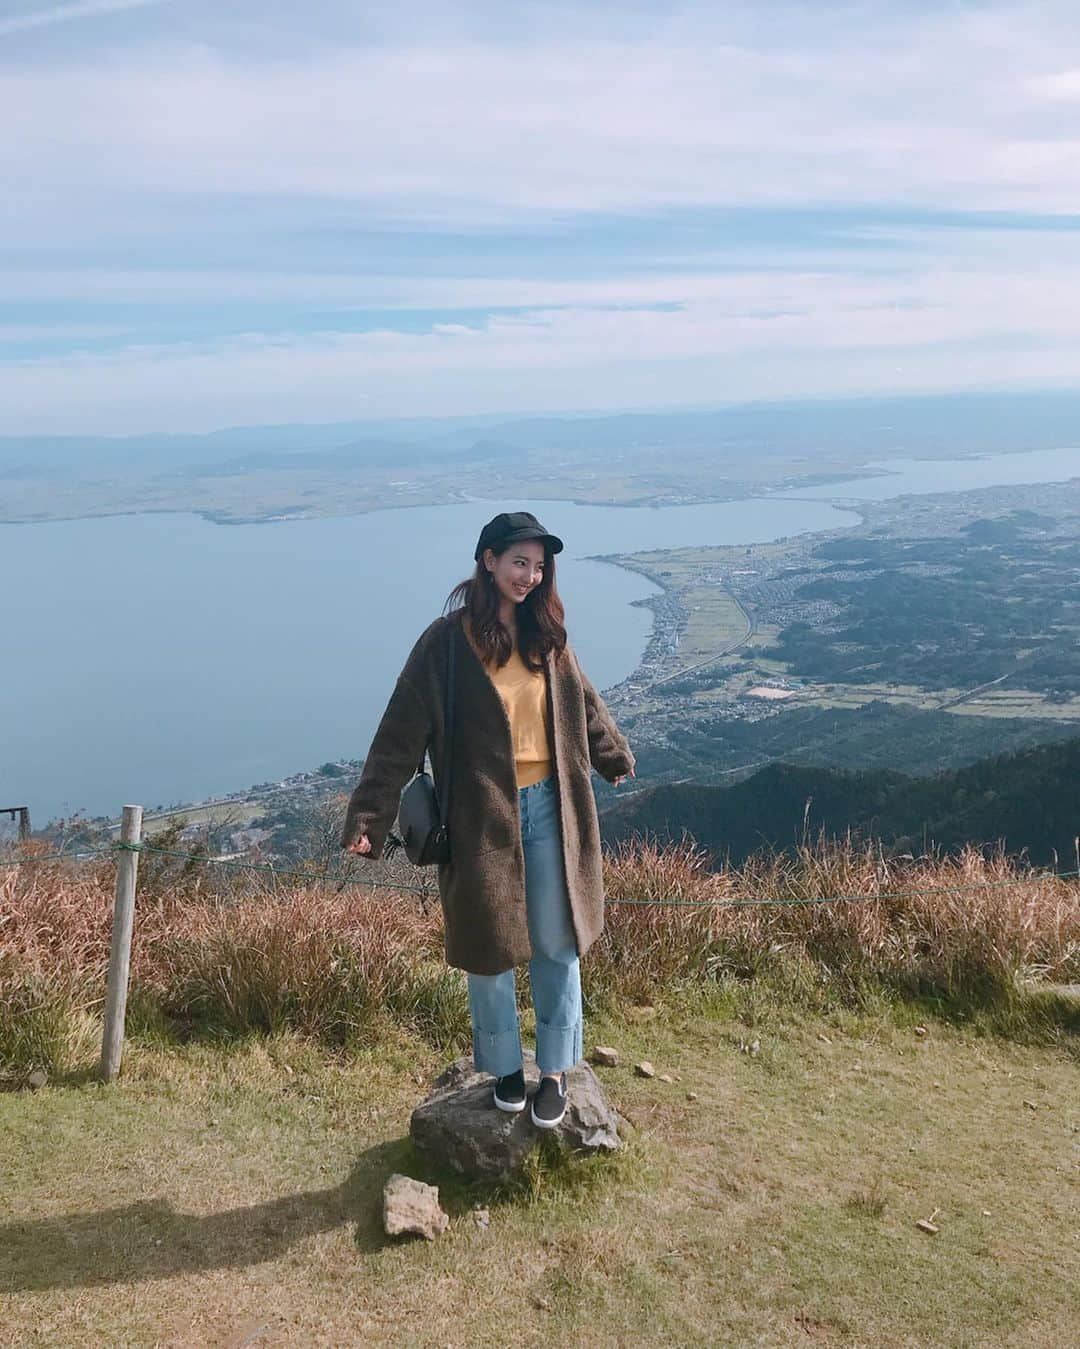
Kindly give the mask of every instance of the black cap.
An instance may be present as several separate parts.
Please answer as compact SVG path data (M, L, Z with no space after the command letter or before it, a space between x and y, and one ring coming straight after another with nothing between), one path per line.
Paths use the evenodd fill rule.
M536 517L528 511L498 514L484 526L480 534L474 555L475 560L479 560L485 549L501 550L504 545L528 539L541 540L556 554L562 551L564 545L561 539L545 530Z

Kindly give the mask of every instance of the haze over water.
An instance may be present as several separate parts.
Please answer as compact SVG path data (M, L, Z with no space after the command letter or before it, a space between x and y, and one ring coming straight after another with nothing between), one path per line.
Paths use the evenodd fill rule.
M126 801L155 806L225 794L331 760L364 755L395 678L416 636L439 611L451 586L471 571L473 546L482 523L499 510L529 508L567 543L557 567L571 636L585 669L601 688L619 681L635 668L652 626L650 613L630 603L654 591L641 577L587 556L701 544L754 543L858 522L822 498L891 497L909 491L1064 479L1080 472L1080 450L947 462L908 461L899 475L801 491L795 496L655 509L512 501L381 511L363 516L222 527L188 514L151 514L0 527L0 568L28 581L3 593L5 715L0 723L0 783L11 804L29 804L35 825L77 809L114 816Z
M978 488L1061 481L1080 476L1080 448L1059 448L1017 453L1009 453L957 460L896 459L870 466L884 471L881 475L798 490L790 494L800 499L840 501L892 499L901 495L970 490Z

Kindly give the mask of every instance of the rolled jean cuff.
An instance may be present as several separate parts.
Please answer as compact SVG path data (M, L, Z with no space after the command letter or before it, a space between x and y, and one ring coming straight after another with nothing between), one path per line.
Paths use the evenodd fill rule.
M475 1070L500 1077L513 1073L524 1066L519 1025L501 1032L488 1032L473 1028L473 1059Z
M541 1073L557 1073L574 1067L583 1057L583 1021L579 1018L576 1022L566 1026L557 1026L538 1021L536 1028L536 1055L538 1068Z

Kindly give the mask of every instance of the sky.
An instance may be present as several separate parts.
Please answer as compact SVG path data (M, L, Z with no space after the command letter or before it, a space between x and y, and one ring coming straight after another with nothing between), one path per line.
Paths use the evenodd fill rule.
M1074 2L992 3L580 0L364 3L348 0L96 0L0 0L0 434L130 434L264 423L719 405L739 401L952 390L1070 388L1080 384L1080 14Z

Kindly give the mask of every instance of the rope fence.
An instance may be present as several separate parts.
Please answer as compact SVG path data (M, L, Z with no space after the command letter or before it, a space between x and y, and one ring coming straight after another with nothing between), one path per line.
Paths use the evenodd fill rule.
M745 899L691 900L643 898L605 898L605 904L618 905L672 907L760 907L884 900L994 888L1054 879L1065 880L1077 878L1080 872L1075 870L1068 872L1041 872L1014 878L965 883L949 886L858 894L775 898L759 900ZM329 881L429 895L434 893L434 887L413 886L391 880L377 880L355 876L343 876L326 868L321 872L282 870L269 866L232 859L218 859L159 848L146 843L112 845L119 850L127 849L208 864L266 872L280 879L294 878L306 881Z
M156 847L148 842L120 842L72 854L54 853L0 861L0 867L7 868L34 865L52 861L85 861L115 853L130 852L156 855L182 861L187 865L212 866L264 874L276 880L294 880L308 884L336 883L339 890L350 885L430 896L438 892L435 886L412 885L390 878L375 879L342 873L329 867L283 867L231 858L217 858L198 853ZM958 883L954 885L831 895L775 897L764 899L729 898L700 900L667 898L605 897L605 904L642 907L737 908L756 907L782 907L863 902L874 902L1011 887L1055 880L1065 881L1080 879L1080 868L1067 871L1039 870L1008 878Z

